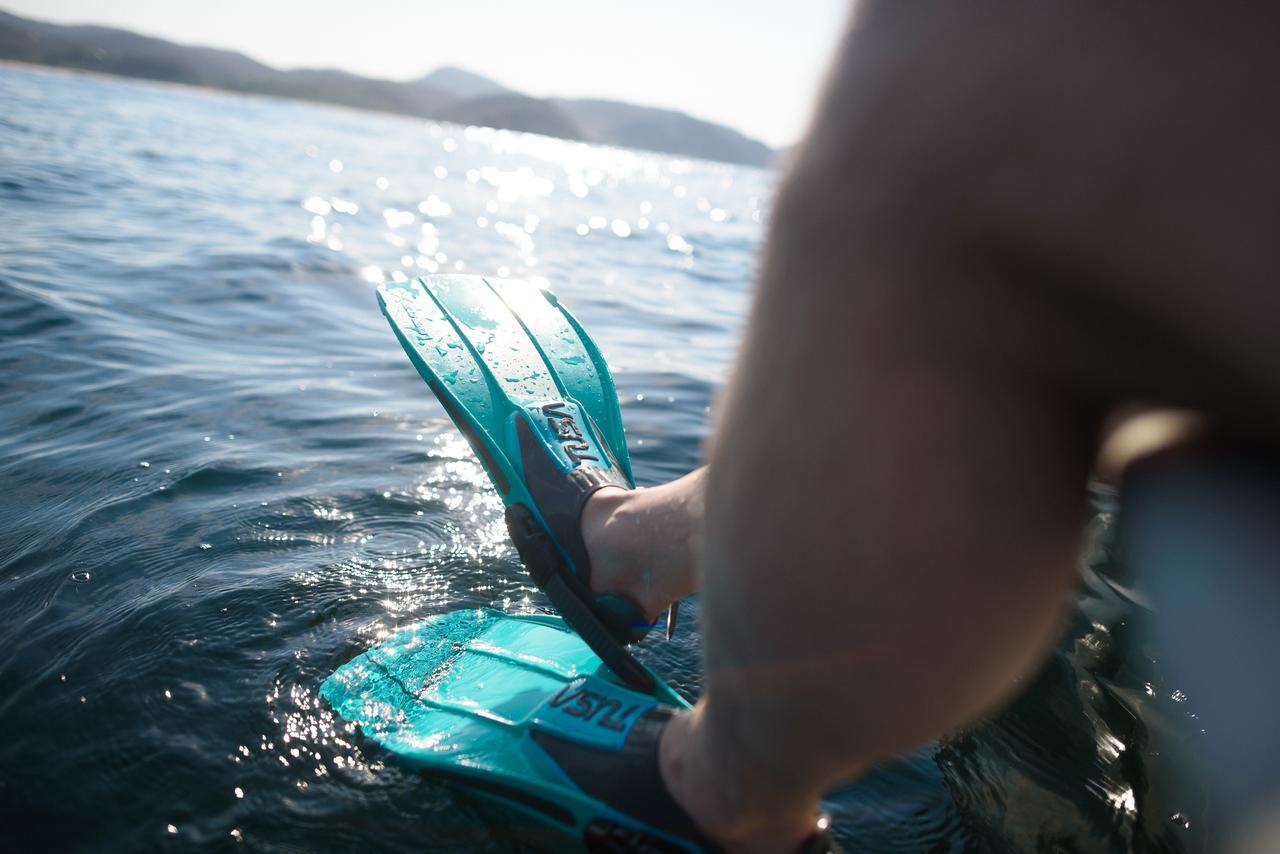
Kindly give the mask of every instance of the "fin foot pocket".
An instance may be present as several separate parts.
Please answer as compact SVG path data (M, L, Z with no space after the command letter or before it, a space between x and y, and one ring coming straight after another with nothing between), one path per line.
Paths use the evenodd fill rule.
M530 733L535 744L588 796L635 821L631 825L615 819L598 818L588 823L582 840L590 852L670 852L677 851L722 852L722 848L703 834L685 810L670 795L660 773L658 747L664 727L677 712L675 708L658 705L646 711L636 719L617 748L610 750L553 732L535 730ZM799 845L798 854L828 854L837 850L828 832L829 818L824 814L815 817L814 833Z
M630 598L622 594L606 593L595 597L594 601L598 608L608 615L606 622L611 628L611 633L623 644L636 644L645 637L653 626L648 622L639 606Z

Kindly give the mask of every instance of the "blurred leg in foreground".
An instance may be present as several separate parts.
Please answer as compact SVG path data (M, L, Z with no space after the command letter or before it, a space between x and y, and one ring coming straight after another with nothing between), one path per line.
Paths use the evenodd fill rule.
M705 692L695 711L669 724L661 749L663 775L676 798L707 831L737 850L784 850L808 833L819 794L878 760L956 728L999 706L1054 642L1077 575L1089 474L1109 415L1122 407L1155 403L1205 411L1225 429L1274 439L1280 419L1280 288L1280 164L1280 70L1262 33L1275 32L1276 12L1180 4L1149 10L1100 6L882 3L860 9L807 139L780 191L749 331L716 429L709 472L680 499L691 508L705 485L705 519L696 567L704 596Z

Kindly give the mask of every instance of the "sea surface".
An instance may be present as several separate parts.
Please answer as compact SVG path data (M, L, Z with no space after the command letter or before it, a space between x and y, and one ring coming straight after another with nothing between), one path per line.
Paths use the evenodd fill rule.
M374 284L443 270L535 278L552 287L599 341L614 369L638 480L654 484L694 469L742 327L776 176L766 171L300 103L10 66L0 69L0 845L8 850L509 851L553 849L519 816L402 769L335 718L316 693L326 675L397 627L461 607L545 612L548 603L523 575L484 472L405 358L375 304ZM1187 762L1200 729L1193 705L1142 638L1143 618L1110 554L1111 497L1099 490L1092 551L1067 633L1041 674L996 718L888 764L829 798L838 838L849 851L1199 851L1207 800ZM700 691L696 596L673 643L647 640L639 653L690 698Z

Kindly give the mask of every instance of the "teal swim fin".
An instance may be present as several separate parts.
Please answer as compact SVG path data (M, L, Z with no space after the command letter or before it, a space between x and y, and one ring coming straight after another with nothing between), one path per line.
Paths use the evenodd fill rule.
M690 704L650 670L651 691L630 690L558 616L508 615L488 608L444 613L402 630L340 667L321 685L320 692L338 716L360 726L364 736L392 753L399 764L460 784L475 793L496 800L578 840L590 852L715 852L721 850L705 837L667 790L658 765L658 745L665 723ZM814 854L832 851L825 817L818 816L814 835L800 850Z
M566 621L625 684L640 691L654 690L653 676L623 646L639 639L650 626L638 605L619 595L596 596L589 588L590 566L580 530L580 514L589 495L606 486L634 487L616 391L603 356L582 327L550 292L523 281L444 275L402 283L383 284L378 290L379 304L415 367L471 444L506 505L506 523L526 569Z
M696 836L682 834L679 827L664 829L664 814L648 810L655 818L637 818L630 804L601 789L626 784L644 799L653 795L627 763L639 739L676 710L690 705L649 670L653 690L641 692L628 689L560 618L540 615L515 616L488 609L449 612L401 631L339 668L322 684L320 692L339 716L360 726L365 736L393 753L401 764L418 768L498 800L580 840L593 850L697 851ZM635 841L631 847L598 849L597 838ZM642 760L656 771L656 752Z

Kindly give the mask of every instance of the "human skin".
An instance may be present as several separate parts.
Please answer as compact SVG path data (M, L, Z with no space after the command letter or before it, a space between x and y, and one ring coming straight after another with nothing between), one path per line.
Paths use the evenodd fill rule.
M1115 413L1151 404L1199 410L1226 431L1273 439L1280 428L1280 159L1280 70L1267 37L1280 21L1275 7L1221 8L1181 2L1150 8L1093 4L938 3L874 3L859 9L807 134L779 188L747 332L715 425L706 472L638 494L600 492L583 513L596 587L633 593L652 614L682 590L701 589L705 679L696 709L670 723L659 750L663 775L673 795L708 833L735 851L785 851L810 832L819 795L882 758L952 731L999 707L1055 641L1078 574L1088 477ZM611 535L618 555L632 542L633 560L604 558Z
M650 622L655 622L664 609L696 589L694 566L702 530L706 467L668 483L637 490L608 487L597 491L588 500L582 514L582 529L592 568L592 586L599 592L623 592L640 606Z

